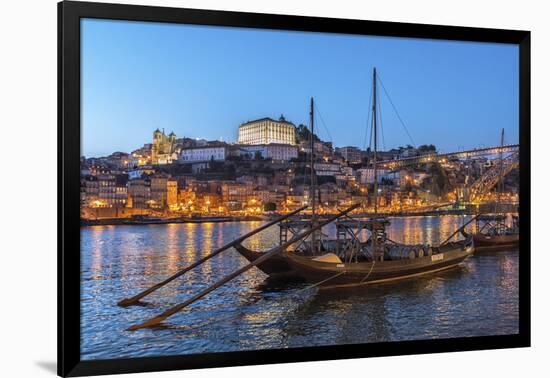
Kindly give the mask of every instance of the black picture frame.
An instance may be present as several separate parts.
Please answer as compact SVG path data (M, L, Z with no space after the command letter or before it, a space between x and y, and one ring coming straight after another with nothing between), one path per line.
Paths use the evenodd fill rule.
M157 371L324 360L491 349L522 347L530 347L530 149L530 31L523 31L355 20L204 10L98 3L62 1L58 5L58 375L63 376L76 376ZM158 357L80 361L80 256L79 231L80 83L80 18L93 18L177 23L333 33L504 43L519 46L520 190L520 215L519 293L519 333L515 335L458 338L312 347Z

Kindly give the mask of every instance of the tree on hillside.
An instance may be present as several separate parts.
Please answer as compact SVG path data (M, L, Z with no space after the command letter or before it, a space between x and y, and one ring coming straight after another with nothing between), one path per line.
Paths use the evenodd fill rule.
M309 129L306 125L300 124L296 129L296 135L297 143L299 143L305 141L310 141L310 138L311 134ZM314 133L313 136L314 141L319 142L321 141L319 137Z

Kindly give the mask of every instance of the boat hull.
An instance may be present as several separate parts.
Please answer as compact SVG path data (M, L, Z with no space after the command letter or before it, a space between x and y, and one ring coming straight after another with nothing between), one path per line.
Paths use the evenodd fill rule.
M471 235L473 239L476 251L489 251L504 250L508 248L513 248L519 246L519 234L501 235L486 235L481 233L478 233ZM471 234L467 234L464 236L469 236Z
M283 274L287 274L291 272L291 268L288 262L285 258L280 255L275 255L269 259L257 265L256 267L266 274L269 275ZM253 262L264 254L264 252L260 252L248 249L240 244L236 244L235 248L240 254L250 262Z
M295 275L299 276L309 282L316 284L321 287L337 287L354 286L396 281L433 273L456 267L474 252L472 242L466 243L453 243L451 247L431 256L404 260L351 263L331 263L316 261L289 253L284 253L283 257L288 261Z

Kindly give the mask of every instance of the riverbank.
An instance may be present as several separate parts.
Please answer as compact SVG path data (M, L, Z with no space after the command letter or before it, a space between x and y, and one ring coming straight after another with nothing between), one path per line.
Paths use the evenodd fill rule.
M145 217L140 219L126 218L111 218L89 219L81 219L80 222L81 226L112 225L142 225L165 224L192 223L213 223L232 222L255 221L261 221L265 219L264 217L254 216L246 216L244 217L201 217L195 218L181 217L159 218L147 218Z
M192 223L215 223L236 222L259 221L264 221L271 220L280 215L275 213L274 215L256 216L227 216L193 217L156 217L128 218L110 218L88 219L81 219L81 226L112 225L140 225L163 224ZM454 210L424 211L412 212L414 211L385 213L378 213L377 216L388 217L404 217L427 216L465 215L474 215L475 213L471 211L463 209L456 209ZM352 214L354 218L365 218L372 217L375 213L367 212L359 213ZM310 214L304 214L301 219L310 219ZM334 214L324 214L320 217L327 217Z

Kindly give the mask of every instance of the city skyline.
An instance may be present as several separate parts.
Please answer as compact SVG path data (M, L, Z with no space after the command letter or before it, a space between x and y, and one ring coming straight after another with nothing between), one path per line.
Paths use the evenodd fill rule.
M499 144L500 128L506 129L506 143L517 143L518 137L518 58L516 46L509 45L408 39L181 25L87 19L82 21L82 129L81 152L87 157L108 155L116 151L130 152L151 141L152 131L157 128L175 132L178 137L201 138L236 142L238 125L255 118L270 117L276 119L282 114L295 125L308 124L308 103L311 96L315 97L318 109L316 133L324 140L339 146L365 147L372 67L376 66L385 87L379 91L384 136L380 148L387 149L407 145L433 144L443 151ZM403 119L411 135L410 140L398 117ZM398 108L399 116L393 111L393 104ZM384 93L387 88L392 101Z

